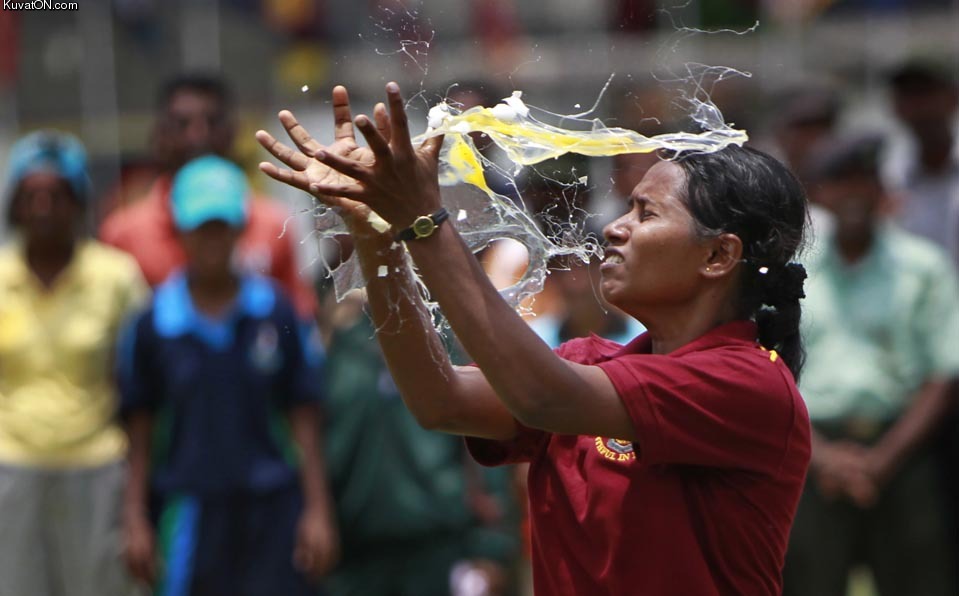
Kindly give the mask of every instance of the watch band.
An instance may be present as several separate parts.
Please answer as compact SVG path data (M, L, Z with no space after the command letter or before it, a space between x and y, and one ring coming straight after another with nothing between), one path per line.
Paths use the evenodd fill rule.
M417 217L410 226L402 230L395 235L396 240L401 241L407 241L421 239L431 236L440 225L449 218L449 214L447 210L442 207L431 215L425 215Z

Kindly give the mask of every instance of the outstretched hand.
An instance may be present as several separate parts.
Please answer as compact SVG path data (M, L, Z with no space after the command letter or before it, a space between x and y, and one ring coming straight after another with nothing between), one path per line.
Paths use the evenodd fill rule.
M371 163L366 154L353 153L349 154L335 150L333 146L313 151L313 157L338 173L340 177L326 176L321 180L310 181L309 191L318 196L335 196L359 202L369 206L393 226L393 230L400 230L410 225L417 217L435 212L441 205L438 178L438 159L443 140L442 136L430 138L414 149L409 130L408 121L399 87L394 81L386 86L390 117L378 116L376 126L365 116L358 116L354 121L368 143L373 159Z
M290 169L282 169L267 161L260 164L261 171L275 179L310 193L325 204L338 209L354 233L370 230L369 217L370 208L392 225L394 230L403 229L419 216L435 212L441 205L437 175L439 153L443 140L441 136L429 139L416 149L412 146L407 117L399 86L393 82L387 85L389 113L381 102L374 107L374 121L363 115L356 117L355 124L369 144L368 148L357 146L347 90L339 85L332 90L335 127L333 144L325 146L314 139L289 111L279 112L279 118L297 149L289 148L262 129L255 135L261 145Z
M280 111L278 118L297 149L288 147L264 130L256 132L256 138L262 146L289 169L280 168L269 162L259 163L260 170L275 180L310 193L326 205L336 208L354 231L368 227L369 208L362 203L336 195L325 194L314 190L313 185L332 186L353 184L357 181L313 158L317 152L322 152L365 164L374 164L374 153L368 148L358 146L356 142L348 94L344 86L335 86L332 93L334 120L334 141L326 147L314 139L289 110ZM381 103L374 107L374 117L379 135L386 139L391 139L391 129L385 106Z

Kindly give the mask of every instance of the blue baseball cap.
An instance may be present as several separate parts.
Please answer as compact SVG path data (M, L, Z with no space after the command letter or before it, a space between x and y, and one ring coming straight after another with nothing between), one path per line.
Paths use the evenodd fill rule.
M249 189L245 174L236 164L215 155L207 155L194 159L186 164L178 171L173 180L171 192L171 207L175 226L182 231L193 230L207 222L216 220L223 221L233 227L241 227L246 224Z
M8 192L12 193L26 177L39 172L51 173L65 180L78 200L84 201L90 196L90 184L87 172L87 155L83 145L75 136L52 130L41 130L29 134L16 141L11 148L8 163Z

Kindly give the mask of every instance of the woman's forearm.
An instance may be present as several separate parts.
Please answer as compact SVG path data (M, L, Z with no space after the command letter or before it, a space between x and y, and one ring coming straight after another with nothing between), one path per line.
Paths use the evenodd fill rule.
M479 369L452 367L442 340L423 301L403 245L393 242L390 237L384 236L372 241L357 241L357 253L366 278L369 304L378 339L394 380L408 408L424 427L451 433L502 439L515 436L516 428L512 415L497 398Z
M433 298L437 300L461 342L483 371L496 393L515 417L526 425L561 433L581 433L595 429L609 432L611 436L630 437L634 432L624 408L605 374L597 368L573 364L558 357L500 296L471 252L450 223L442 226L431 237L409 242L410 251Z

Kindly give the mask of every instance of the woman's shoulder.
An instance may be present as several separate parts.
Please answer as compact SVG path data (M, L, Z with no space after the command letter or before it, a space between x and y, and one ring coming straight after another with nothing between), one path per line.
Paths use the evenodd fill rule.
M756 324L749 321L735 321L713 329L699 338L667 354L648 354L647 337L641 336L605 359L612 361L609 366L630 371L631 375L648 383L678 384L688 388L698 387L706 391L718 391L745 399L760 398L765 401L774 396L781 397L782 404L789 404L798 395L792 375L782 358L776 351L766 349L756 340Z
M564 359L581 364L595 364L610 359L623 349L623 345L611 340L600 337L594 334L585 337L572 339L560 345L555 351L557 355Z

